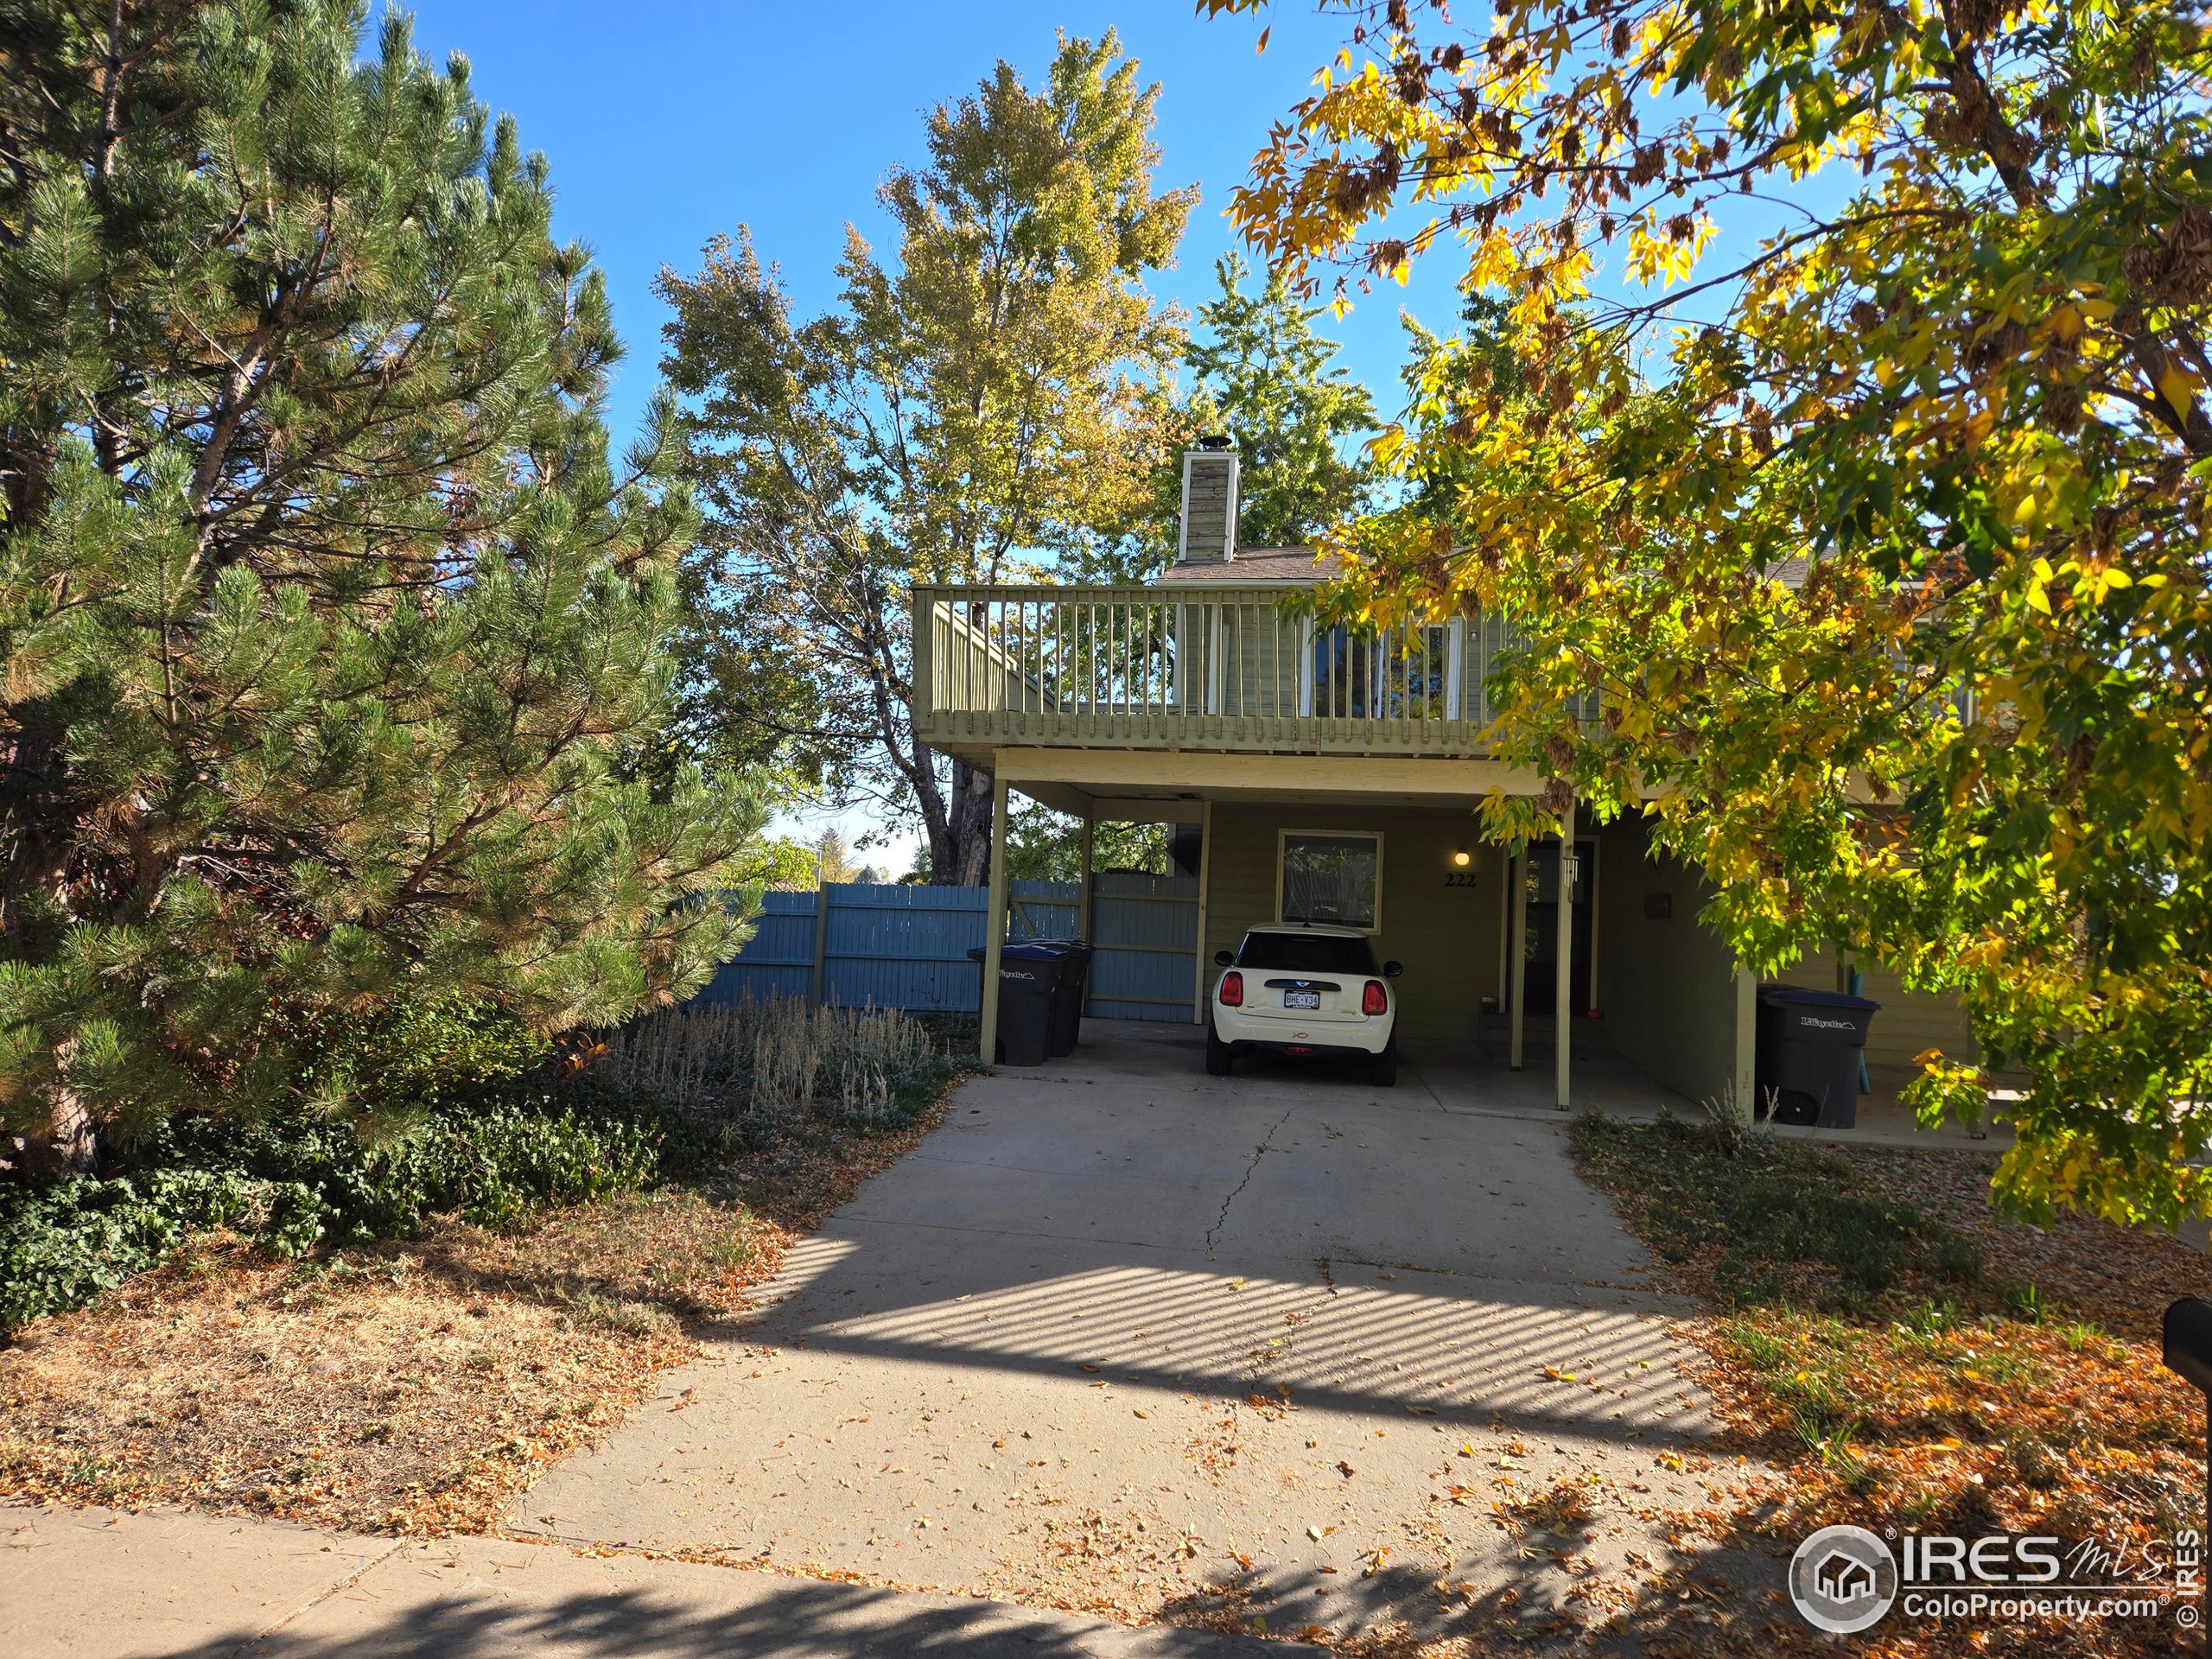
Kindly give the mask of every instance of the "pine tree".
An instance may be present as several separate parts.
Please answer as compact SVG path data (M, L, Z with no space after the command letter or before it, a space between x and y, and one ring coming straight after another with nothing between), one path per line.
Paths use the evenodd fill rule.
M1375 474L1357 454L1347 459L1345 443L1376 429L1376 414L1369 391L1333 361L1338 345L1317 334L1313 325L1323 308L1301 305L1283 276L1271 274L1255 295L1243 291L1248 266L1233 252L1216 263L1219 293L1198 308L1199 327L1185 359L1196 380L1189 413L1196 429L1229 434L1240 454L1238 541L1249 547L1305 545L1370 507Z
M694 529L665 409L619 469L596 411L619 344L584 251L552 239L547 165L472 95L467 61L426 67L396 14L364 60L361 11L347 0L162 0L90 9L26 0L0 9L0 1125L82 1153L94 1130L126 1139L181 1107L353 1103L391 1080L356 1075L365 1039L410 1008L497 1014L541 1033L614 1019L698 981L734 941L726 909L698 902L762 817L745 790L664 762L674 567Z

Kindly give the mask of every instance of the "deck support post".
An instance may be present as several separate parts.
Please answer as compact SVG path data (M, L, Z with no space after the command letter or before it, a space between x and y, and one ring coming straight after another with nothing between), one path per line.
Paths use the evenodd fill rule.
M1095 823L1087 810L1081 824L1079 887L1077 937L1086 941L1092 940L1093 882L1095 849Z
M1510 848L1501 844L1501 880L1498 919L1497 956L1496 982L1496 1009L1502 1014L1510 1009L1510 993L1511 914L1510 895L1514 868L1514 856ZM1491 1033L1485 1030L1485 1049Z
M1555 1103L1560 1110L1569 1110L1572 1019L1572 968L1573 896L1576 854L1574 835L1576 809L1571 796L1561 814L1561 836L1557 871L1555 995Z
M1083 817L1080 836L1080 858L1079 890L1076 935L1084 942L1093 942L1093 887L1095 840L1095 822L1087 808ZM1087 1014L1088 993L1085 1000Z
M1211 821L1212 801L1209 798L1200 802L1200 830L1201 839L1196 918L1197 935L1193 949L1194 980L1192 996L1192 1024L1205 1026L1208 1017L1210 959L1207 953L1208 893L1212 849Z
M1006 846L1008 790L1005 777L995 770L981 1006L979 1058L985 1066L995 1065L1000 999L1000 972L1007 897Z
M1510 1068L1516 1072L1523 1068L1527 970L1529 851L1525 846L1510 862L1511 937L1510 957Z

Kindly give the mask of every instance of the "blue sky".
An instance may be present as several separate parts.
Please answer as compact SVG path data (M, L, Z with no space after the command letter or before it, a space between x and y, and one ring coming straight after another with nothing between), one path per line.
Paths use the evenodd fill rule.
M1147 82L1159 81L1160 187L1198 183L1203 193L1177 266L1154 287L1191 307L1213 291L1212 261L1236 242L1221 212L1266 135L1341 41L1342 18L1319 18L1302 4L1281 9L1265 54L1254 53L1262 22L1245 17L1199 20L1190 0L1126 0L1122 3L894 4L861 0L817 5L634 0L619 6L569 0L430 0L414 7L418 48L434 62L457 49L470 58L479 97L518 118L524 146L545 151L551 163L560 233L588 242L605 272L629 356L615 384L609 415L619 443L631 435L652 388L664 315L649 288L661 265L692 270L709 237L750 225L762 257L778 263L802 313L826 308L848 221L882 246L887 240L873 193L889 167L922 160L923 116L932 105L969 91L1003 56L1035 83L1052 58L1056 28L1094 38L1114 27ZM1402 303L1433 325L1448 323L1454 308L1449 267L1437 260L1404 289L1381 290L1328 330L1386 411L1397 409Z

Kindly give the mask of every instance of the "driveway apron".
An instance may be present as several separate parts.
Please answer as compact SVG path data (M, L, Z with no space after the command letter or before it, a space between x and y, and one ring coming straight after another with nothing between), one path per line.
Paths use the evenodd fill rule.
M1281 1066L1209 1078L1189 1028L1093 1024L1072 1059L974 1079L957 1093L945 1123L795 1250L752 1316L711 1333L707 1351L601 1446L554 1470L516 1504L514 1527L575 1541L652 1548L1141 1619L1261 1615L1271 1631L1405 1625L1433 1635L1505 1617L1568 1625L1591 1612L1592 1588L1667 1562L1664 1513L1698 1506L1713 1424L1637 1245L1572 1168L1560 1125L1446 1109L1410 1071L1396 1090L1376 1090L1353 1074Z

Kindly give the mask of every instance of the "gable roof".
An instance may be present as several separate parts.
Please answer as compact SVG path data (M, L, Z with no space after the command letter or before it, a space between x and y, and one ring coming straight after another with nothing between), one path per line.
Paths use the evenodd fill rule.
M1238 547L1232 560L1194 561L1173 564L1156 579L1160 582L1273 583L1318 583L1335 577L1342 567L1336 555L1318 556L1311 547L1297 546L1275 548Z

